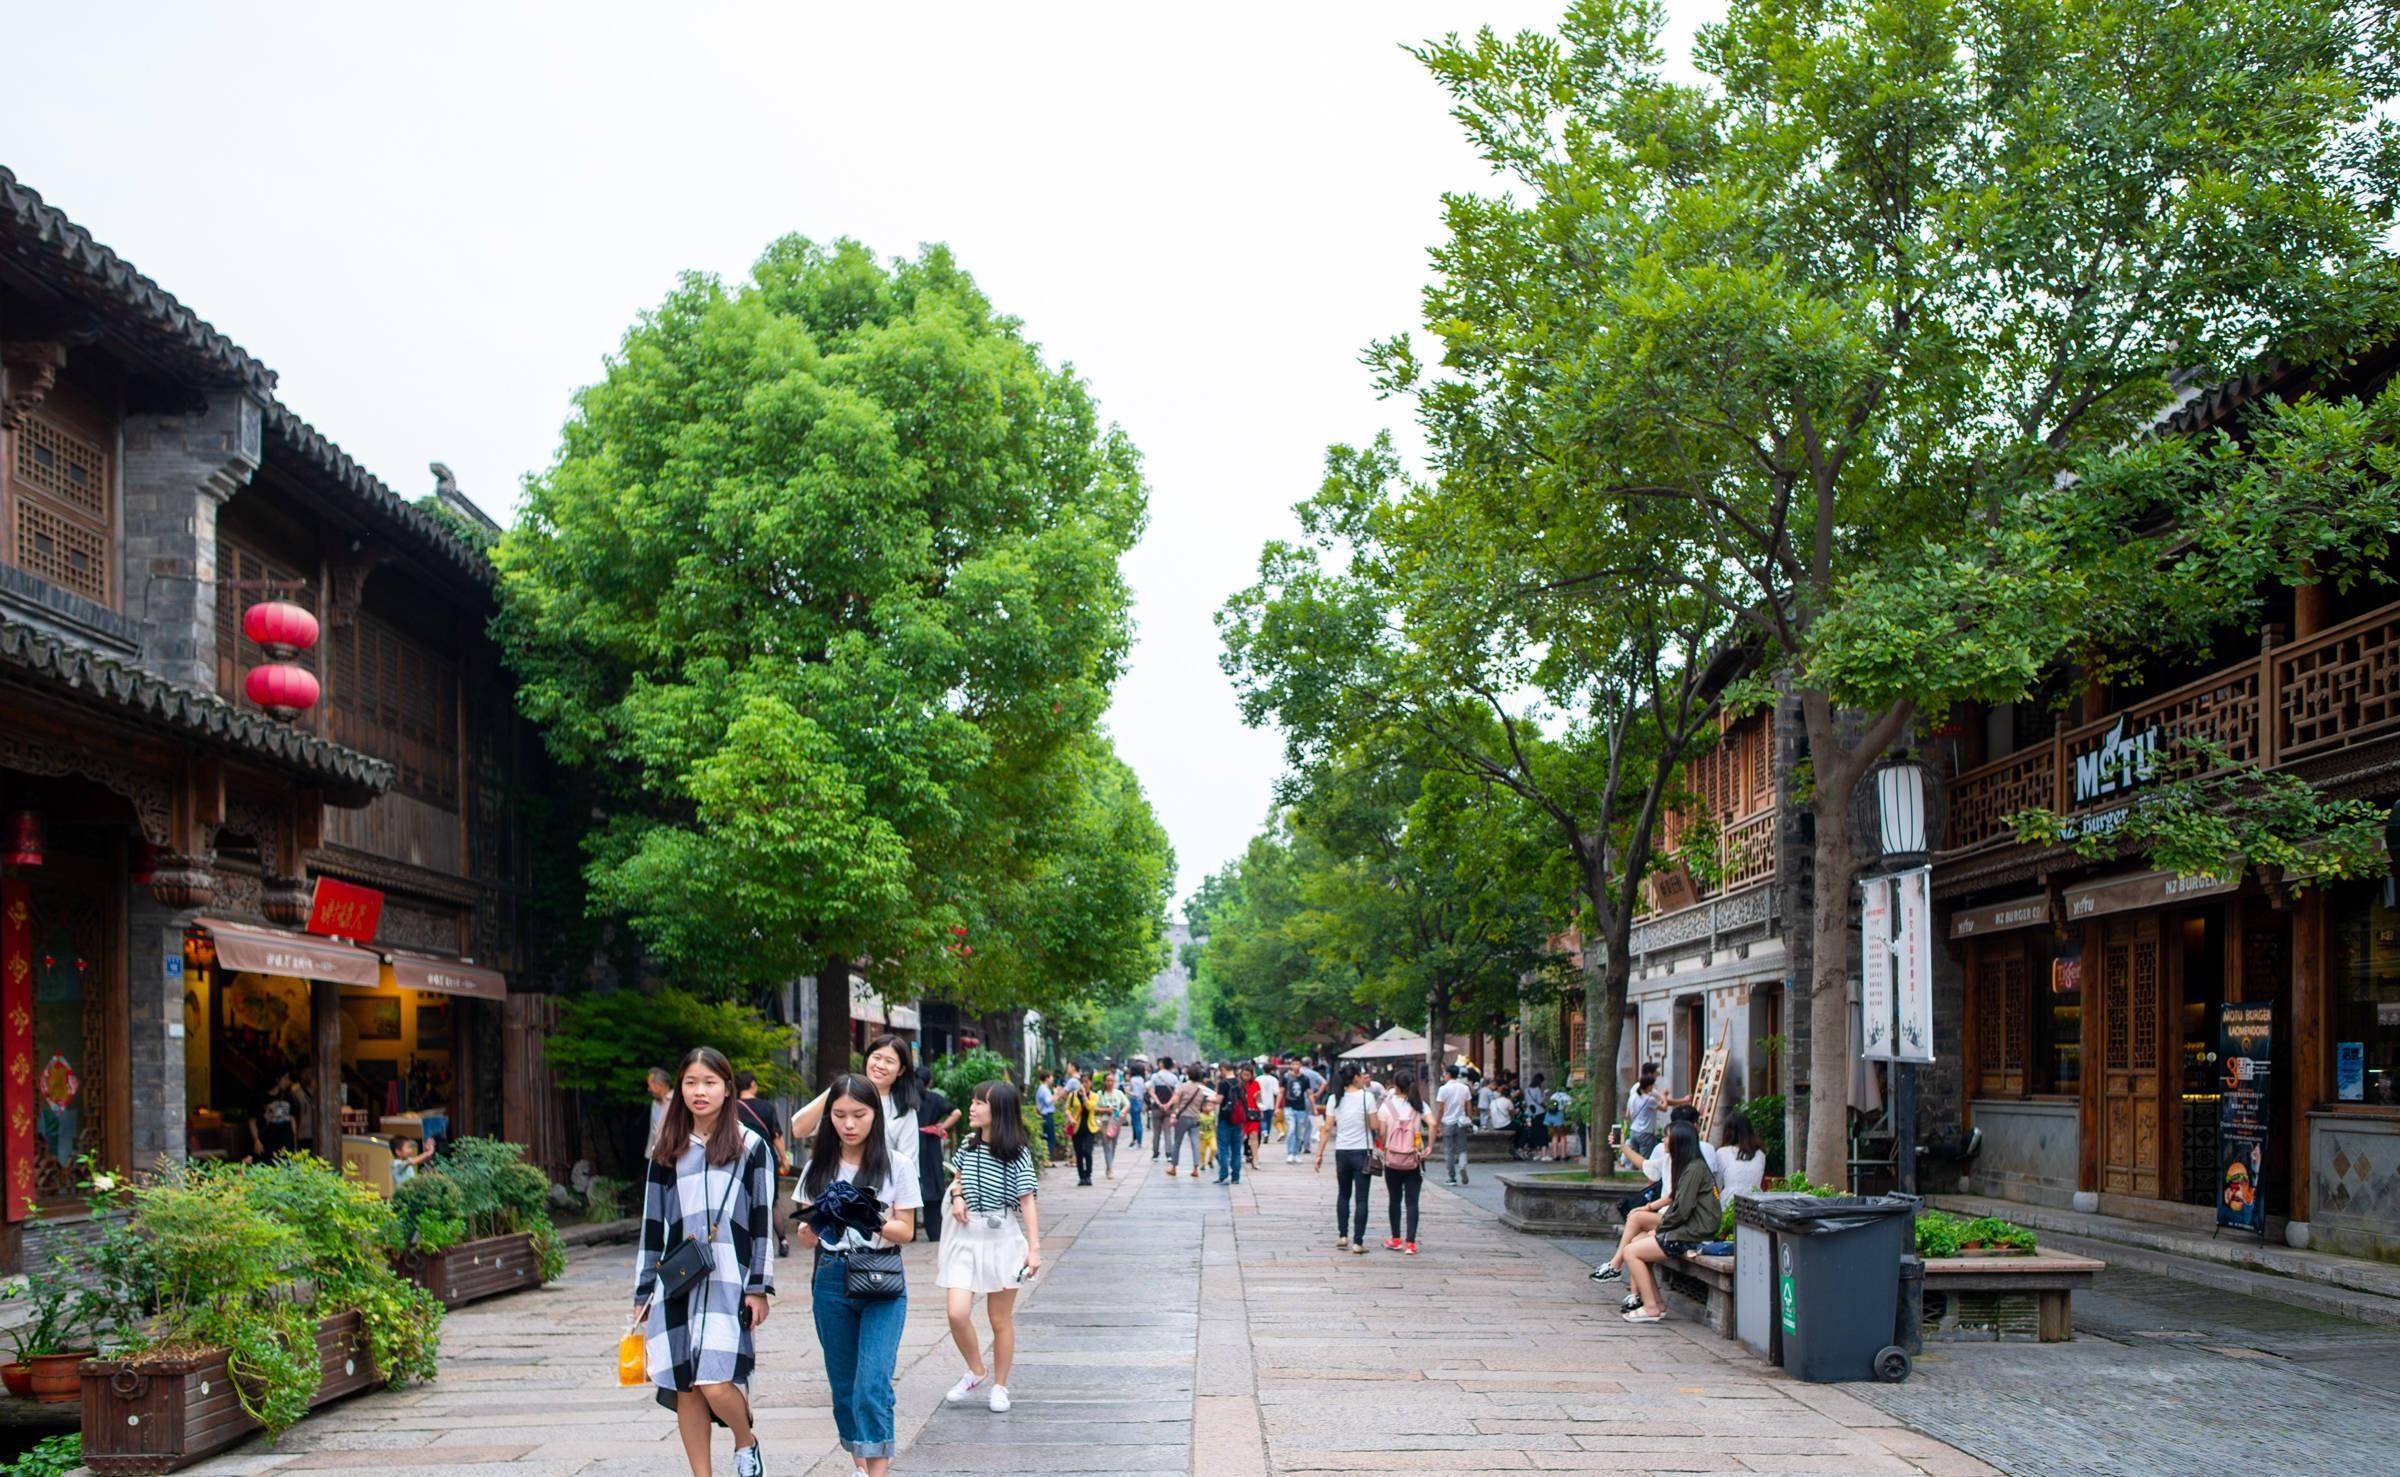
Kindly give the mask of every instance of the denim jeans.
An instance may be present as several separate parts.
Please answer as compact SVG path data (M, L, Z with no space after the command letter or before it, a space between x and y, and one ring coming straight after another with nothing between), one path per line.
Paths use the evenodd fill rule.
M1218 1183L1239 1183L1243 1164L1243 1136L1229 1124L1220 1122L1217 1137Z
M1144 1138L1144 1120L1148 1115L1138 1107L1127 1115L1130 1120L1133 1145L1138 1148L1142 1143Z
M1054 1161L1059 1157L1056 1113L1054 1111L1040 1114L1047 1160Z
M906 1295L886 1300L857 1301L844 1292L844 1263L837 1257L819 1257L813 1274L812 1313L825 1363L837 1429L843 1448L856 1459L889 1458L894 1454L895 1426L894 1370L906 1312Z
M1304 1111L1287 1108L1287 1157L1295 1159L1308 1152L1313 1146L1314 1133L1314 1119Z

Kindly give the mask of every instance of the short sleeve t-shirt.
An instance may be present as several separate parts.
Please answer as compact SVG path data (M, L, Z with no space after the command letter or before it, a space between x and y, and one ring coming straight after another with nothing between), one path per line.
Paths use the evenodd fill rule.
M1003 1164L979 1136L959 1151L954 1160L954 1169L969 1211L979 1213L994 1213L1017 1210L1023 1197L1037 1195L1037 1176L1030 1149L1021 1149L1015 1157Z
M1273 1076L1265 1076L1258 1079L1258 1107L1262 1115L1273 1114L1280 1100L1281 1090L1280 1085Z
M1448 1126L1464 1126L1468 1122L1466 1108L1472 1092L1462 1079L1452 1078L1444 1083L1436 1095L1442 1123Z
M1376 1102L1372 1091L1355 1088L1343 1093L1328 1108L1332 1121L1332 1147L1336 1150L1367 1150L1373 1147L1368 1117L1375 1110Z
M1628 1117L1628 1134L1634 1136L1652 1135L1660 1132L1660 1111L1656 1093L1638 1093L1630 1102Z
M1051 1086L1047 1082L1037 1086L1035 1093L1035 1104L1038 1112L1047 1115L1055 1110L1056 1096Z

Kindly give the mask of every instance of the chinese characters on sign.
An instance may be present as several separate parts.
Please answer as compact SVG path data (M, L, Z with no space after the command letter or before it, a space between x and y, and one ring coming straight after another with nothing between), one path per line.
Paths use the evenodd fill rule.
M384 895L380 891L321 876L316 881L306 932L311 934L348 939L360 943L371 942L377 932Z
M1 1195L7 1223L25 1220L33 1199L36 1146L32 943L29 889L20 880L0 880L0 1073L0 1110L5 1112L7 1182Z
M1925 1064L1934 1061L1932 995L1932 913L1930 905L1930 869L1920 867L1888 877L1869 879L1863 884L1861 973L1862 1053L1867 1059Z

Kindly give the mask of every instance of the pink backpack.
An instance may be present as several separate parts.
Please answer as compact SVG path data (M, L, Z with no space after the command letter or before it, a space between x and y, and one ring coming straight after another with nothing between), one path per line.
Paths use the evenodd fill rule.
M1382 1111L1384 1129L1384 1159L1388 1168L1404 1171L1417 1169L1422 1165L1424 1156L1419 1140L1424 1117L1396 1093L1386 1098Z

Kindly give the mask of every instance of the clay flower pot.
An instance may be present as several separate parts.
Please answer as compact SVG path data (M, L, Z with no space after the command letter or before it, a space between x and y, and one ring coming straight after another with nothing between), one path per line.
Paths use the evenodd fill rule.
M32 1393L32 1370L30 1364L20 1361L0 1366L0 1382L4 1382L9 1395L22 1398Z
M80 1398L80 1377L77 1368L83 1360L92 1357L92 1350L78 1352L35 1355L30 1357L31 1372L30 1383L32 1396L41 1403L72 1403Z

